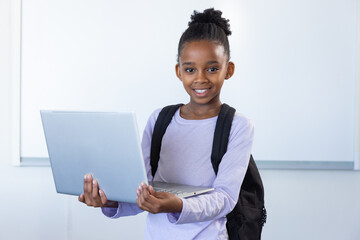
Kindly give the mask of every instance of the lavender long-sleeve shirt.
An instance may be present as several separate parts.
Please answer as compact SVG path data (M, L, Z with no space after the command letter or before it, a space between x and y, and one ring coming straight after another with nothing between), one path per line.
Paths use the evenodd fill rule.
M179 213L172 213L148 214L145 232L145 239L161 240L176 239L184 240L189 239L228 239L226 227L226 216L233 208L237 201L241 185L245 175L252 147L254 131L252 122L246 117L236 114L233 121L227 151L219 166L218 174L215 175L211 162L211 155L213 138L217 117L200 120L188 120L181 118L179 109L175 114L163 138L158 168L153 180L200 186L212 186L216 189L209 193L189 198L183 200L183 210ZM157 109L150 117L144 131L142 142L142 148L149 181L153 179L150 164L150 151L152 132L158 115L161 109ZM113 218L124 216L134 215L142 211L138 208L136 204L120 203L118 209L106 208L101 209L106 216Z

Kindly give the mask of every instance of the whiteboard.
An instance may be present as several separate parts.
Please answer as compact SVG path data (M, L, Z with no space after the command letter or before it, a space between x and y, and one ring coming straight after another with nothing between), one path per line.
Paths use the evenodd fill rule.
M184 0L180 2L160 0L144 1L90 0L22 0L21 61L21 158L47 158L47 151L39 113L40 109L104 111L121 111L132 110L136 112L140 131L144 129L148 116L156 109L169 104L188 102L189 98L175 74L178 41L187 24L194 9L201 11L209 6L222 10L224 17L229 18L233 34L230 38L231 58L236 67L234 76L223 85L221 99L255 122L255 140L253 150L254 158L262 161L307 162L354 162L356 131L358 64L358 0L284 0L196 1Z

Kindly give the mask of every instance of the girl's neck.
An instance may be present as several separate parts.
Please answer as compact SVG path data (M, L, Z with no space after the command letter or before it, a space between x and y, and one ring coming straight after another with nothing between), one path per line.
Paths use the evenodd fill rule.
M202 105L190 102L187 104L181 107L180 112L180 116L185 119L194 120L198 120L210 118L217 116L219 113L222 105L220 101L214 104L210 104Z

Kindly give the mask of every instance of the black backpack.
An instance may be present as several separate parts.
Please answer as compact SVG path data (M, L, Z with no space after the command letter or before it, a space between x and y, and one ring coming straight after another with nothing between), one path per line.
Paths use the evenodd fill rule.
M262 228L267 219L266 210L264 206L264 190L261 178L253 157L251 154L249 165L244 179L241 188L238 201L233 210L227 216L227 229L230 240L256 240L261 239L261 234ZM226 153L232 121L236 110L226 104L223 104L219 113L214 134L211 161L215 172L217 175L218 167L224 154ZM152 170L153 177L157 170L163 136L177 109L184 104L165 106L160 112L154 127L151 145L150 162Z

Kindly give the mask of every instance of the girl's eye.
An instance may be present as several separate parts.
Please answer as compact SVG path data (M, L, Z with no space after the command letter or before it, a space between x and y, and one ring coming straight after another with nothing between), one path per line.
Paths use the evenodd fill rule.
M192 68L187 68L186 67L185 72L191 73L194 72L194 69Z
M213 68L209 68L208 71L211 72L215 72L219 70L218 68L214 67Z

